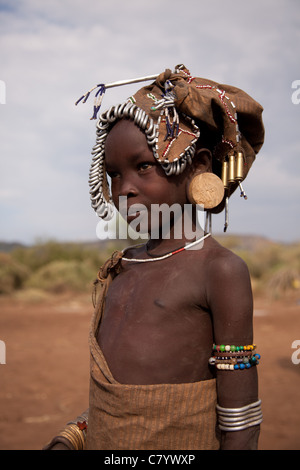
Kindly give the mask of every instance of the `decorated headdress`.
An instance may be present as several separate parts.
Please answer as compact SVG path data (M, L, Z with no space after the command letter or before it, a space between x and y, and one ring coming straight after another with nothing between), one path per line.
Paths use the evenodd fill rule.
M193 77L184 65L177 65L174 72L168 69L161 74L108 84L97 85L78 100L76 104L81 101L86 102L92 91L96 89L93 119L97 119L96 130L96 143L92 151L92 161L89 178L91 205L100 217L107 220L112 216L113 206L105 169L105 140L111 128L116 121L123 118L130 119L143 130L155 158L162 166L167 176L181 173L192 160L195 154L197 140L202 137L202 133L213 136L213 170L222 180L224 188L224 199L219 206L222 210L228 201L229 196L240 186L242 196L247 197L241 184L246 177L253 162L264 141L264 130L261 105L240 89L232 86L224 85L203 78ZM124 102L109 109L97 117L106 88L143 81L152 80L151 84L142 88Z

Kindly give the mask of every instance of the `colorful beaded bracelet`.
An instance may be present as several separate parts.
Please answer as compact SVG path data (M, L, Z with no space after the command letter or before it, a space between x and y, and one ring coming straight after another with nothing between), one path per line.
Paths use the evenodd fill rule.
M222 345L224 344L218 345L214 344L213 347L213 351L228 352L248 351L250 351L255 350L256 346L255 344L241 346L229 345Z
M248 351L230 352L220 352L214 353L214 357L222 359L227 358L232 358L247 357L251 357L253 354L254 350L252 351Z
M214 356L209 359L209 364L215 367L220 370L236 370L240 369L241 370L248 369L253 366L259 365L259 359L261 358L260 354L255 354L250 357L244 356L237 358L218 358Z
M228 357L218 357L214 356L209 359L209 363L213 365L213 364L222 363L226 363L233 364L242 363L246 364L250 362L257 362L259 358L260 360L260 355L258 354L253 355L255 356L250 356L232 357L234 358Z

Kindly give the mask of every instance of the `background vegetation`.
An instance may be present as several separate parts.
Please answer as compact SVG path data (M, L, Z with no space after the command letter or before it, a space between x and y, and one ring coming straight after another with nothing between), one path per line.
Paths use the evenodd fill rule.
M129 244L127 240L122 242L102 241L95 243L62 243L55 241L38 241L31 247L14 244L0 243L0 295L12 295L17 292L29 290L55 294L67 292L89 292L99 268L115 249L121 249ZM278 298L296 291L300 288L300 243L288 244L277 243L260 237L242 236L226 236L215 237L220 243L240 256L247 264L250 272L254 293L258 295L267 295L273 298Z

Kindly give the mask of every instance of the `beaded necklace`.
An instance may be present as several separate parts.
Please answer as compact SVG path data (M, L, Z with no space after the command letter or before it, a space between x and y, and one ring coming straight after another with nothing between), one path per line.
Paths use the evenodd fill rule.
M173 255L189 249L201 242L212 234L209 233L204 236L185 246L161 256L153 258L139 259L122 257L122 260L132 262L141 262L141 263L158 261L166 259L172 256Z

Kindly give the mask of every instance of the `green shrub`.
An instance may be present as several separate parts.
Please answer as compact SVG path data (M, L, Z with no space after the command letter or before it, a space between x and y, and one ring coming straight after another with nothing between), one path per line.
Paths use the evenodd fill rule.
M37 242L34 246L14 248L10 253L0 252L0 294L9 294L15 290L24 288L37 289L44 292L85 291L91 287L99 268L115 250L120 250L128 245L138 243L138 241L124 240L108 240L104 242L86 243L63 243L55 241ZM288 244L278 243L259 237L231 235L216 237L221 244L236 253L247 263L254 289L259 295L270 294L278 297L293 290L300 288L300 243Z
M278 298L287 293L300 288L300 271L294 268L285 266L280 268L276 271L270 275L268 277L265 282L266 286L265 290L267 291L270 296L274 298Z
M41 289L53 293L60 293L70 291L74 291L78 292L87 291L93 284L93 282L96 277L96 273L94 268L88 260L84 262L73 260L68 261L62 260L57 260L49 263L35 271L30 277L26 283L26 287Z
M29 268L20 263L15 261L10 254L0 252L0 294L11 294L14 290L22 288L24 284L28 278L30 274Z
M54 241L50 241L43 243L38 243L30 247L23 247L14 249L11 254L14 260L27 266L34 271L54 261L85 261L87 258L96 264L101 261L100 250L95 247L89 247L88 245L73 243L61 243Z

